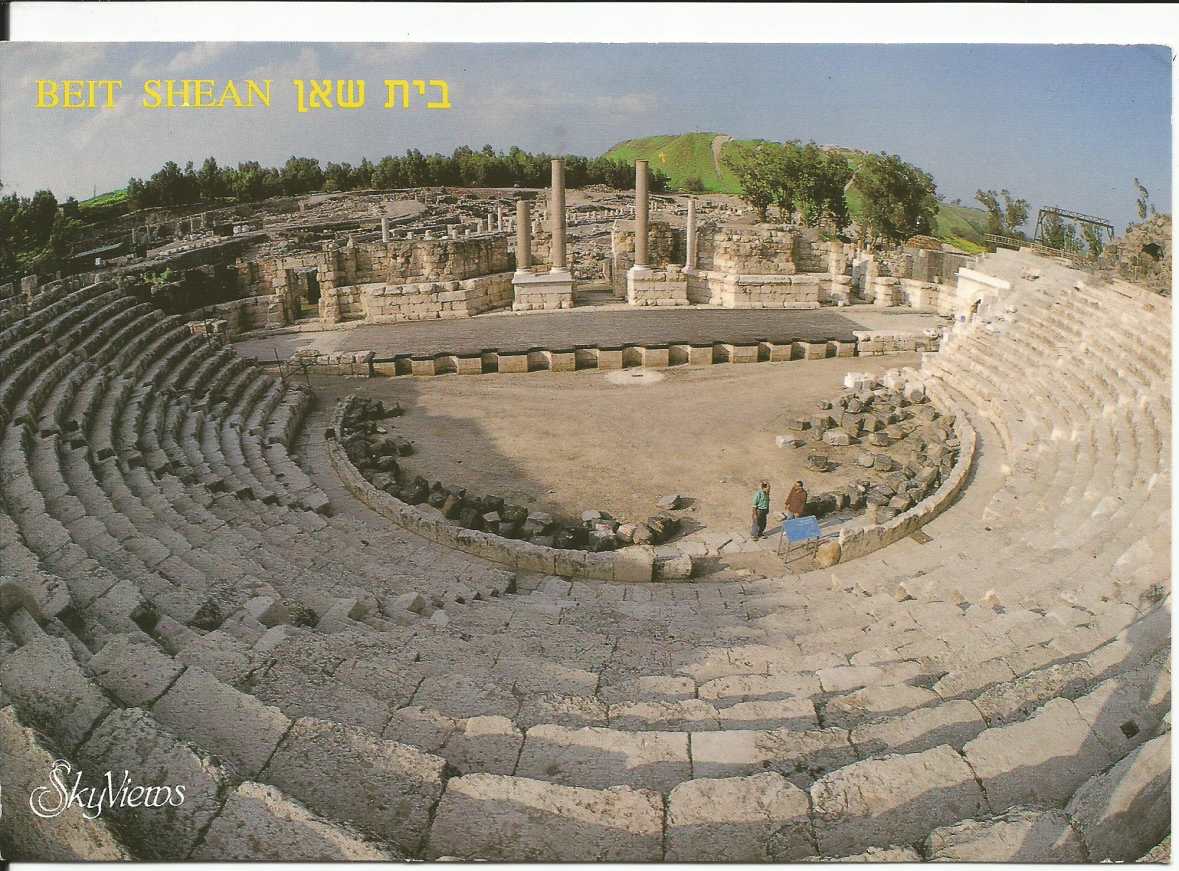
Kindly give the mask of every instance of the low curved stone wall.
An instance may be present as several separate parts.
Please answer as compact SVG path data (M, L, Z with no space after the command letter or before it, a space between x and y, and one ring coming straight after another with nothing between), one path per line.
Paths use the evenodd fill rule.
M908 510L886 522L854 530L840 532L839 539L839 563L866 555L906 537L939 515L953 502L964 486L973 463L976 448L977 434L960 405L951 399L941 386L932 379L922 379L916 370L906 368L902 373L910 380L921 381L930 399L942 412L954 414L954 432L960 443L959 455L952 472L933 493Z
M410 505L379 489L363 477L348 457L336 437L340 431L346 403L341 401L328 434L327 449L330 461L339 478L352 495L389 520L432 541L521 571L558 575L571 578L645 582L652 581L656 551L652 546L640 545L598 553L581 550L550 548L454 525L442 518L436 509Z

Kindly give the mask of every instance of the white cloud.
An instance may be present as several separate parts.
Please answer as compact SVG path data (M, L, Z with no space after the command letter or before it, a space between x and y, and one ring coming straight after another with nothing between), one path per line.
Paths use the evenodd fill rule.
M230 43L213 43L198 43L178 52L167 66L167 71L172 73L199 70L206 65L210 64L225 54L234 45Z

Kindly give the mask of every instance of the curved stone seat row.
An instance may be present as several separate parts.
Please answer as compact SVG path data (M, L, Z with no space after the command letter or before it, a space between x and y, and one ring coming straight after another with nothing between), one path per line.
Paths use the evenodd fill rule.
M798 577L673 584L600 583L521 571L514 576L378 523L313 514L271 483L296 481L284 471L306 400L234 373L221 377L217 396L195 396L187 355L170 356L156 368L127 359L155 388L133 380L120 407L106 411L107 387L79 436L10 424L0 445L0 558L23 571L0 582L0 733L22 752L0 763L0 783L20 783L50 755L96 770L162 765L168 779L206 785L163 829L148 813L54 830L5 809L0 838L34 858L71 858L87 843L95 858L350 859L451 856L512 860L790 860L851 857L1086 862L1140 857L1165 835L1169 755L1169 571L1159 555L1168 470L1169 404L1164 396L1122 403L1146 361L1116 364L1116 343L1065 388L1061 371L1011 365L1037 340L1049 354L1065 339L1029 329L1053 296L1018 286L1015 295L927 360L922 374L961 406L980 437L974 466L955 502L927 525L929 544L902 540L853 562ZM162 470L212 459L282 498L265 503ZM212 588L223 612L187 615L183 598ZM69 689L69 708L37 691L48 681ZM96 458L97 426L109 431L110 456ZM1112 303L1100 288L1067 308ZM1112 471L1076 462L1109 453ZM73 516L98 511L103 531Z

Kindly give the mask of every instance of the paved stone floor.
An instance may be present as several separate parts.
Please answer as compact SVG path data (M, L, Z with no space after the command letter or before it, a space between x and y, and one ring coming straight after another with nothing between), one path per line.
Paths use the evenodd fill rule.
M851 340L853 330L919 330L941 323L936 314L905 309L883 309L868 305L798 311L698 308L651 310L637 310L624 306L578 308L569 311L520 314L494 313L472 318L358 326L353 328L280 333L251 339L234 345L239 354L259 358L288 357L298 349L315 348L322 352L374 350L379 360L402 354L448 353L465 354L486 350L517 351L537 347L555 349L592 345L719 341L750 342L757 340Z

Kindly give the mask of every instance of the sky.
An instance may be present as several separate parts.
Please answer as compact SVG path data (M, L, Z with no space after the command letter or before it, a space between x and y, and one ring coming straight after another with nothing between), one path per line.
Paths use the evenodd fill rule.
M0 180L6 193L52 189L61 199L121 188L131 176L147 177L168 160L199 163L210 154L223 164L249 160L278 165L293 154L354 163L415 147L427 153L470 145L595 156L624 138L711 130L741 138L796 139L897 154L932 174L942 195L973 206L976 189L1008 189L1037 207L1051 205L1110 218L1119 232L1135 217L1134 176L1140 177L1160 211L1171 211L1171 51L1167 46L666 44L178 43L1 43L0 48ZM275 80L270 109L147 110L141 104L145 79ZM123 79L114 109L35 109L37 79ZM368 104L362 109L296 112L293 79L366 79ZM383 79L447 81L451 110L383 109Z

